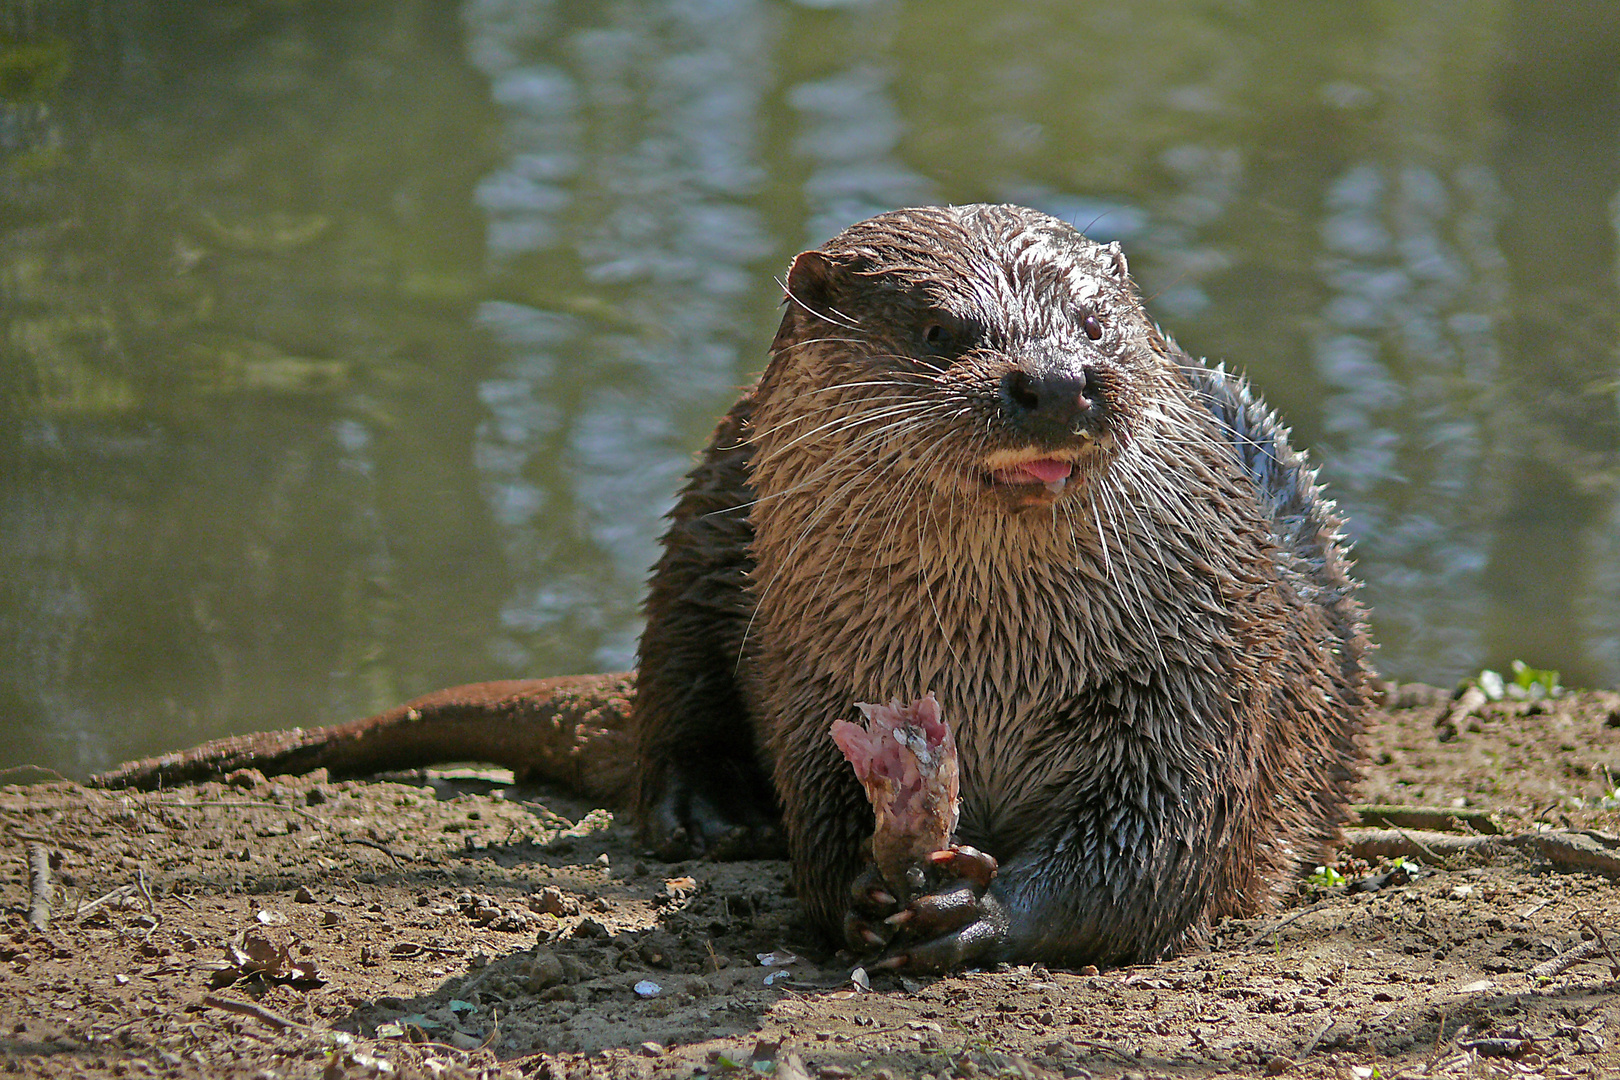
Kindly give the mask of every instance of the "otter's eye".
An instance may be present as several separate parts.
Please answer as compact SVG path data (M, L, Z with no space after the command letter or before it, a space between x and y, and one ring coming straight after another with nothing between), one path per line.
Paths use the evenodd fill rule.
M1100 322L1094 314L1087 313L1082 320L1081 326L1088 339L1095 341L1100 339L1102 335L1102 327Z
M978 337L977 328L967 321L943 311L934 311L927 314L920 323L918 344L919 358L948 363L953 361L975 346Z

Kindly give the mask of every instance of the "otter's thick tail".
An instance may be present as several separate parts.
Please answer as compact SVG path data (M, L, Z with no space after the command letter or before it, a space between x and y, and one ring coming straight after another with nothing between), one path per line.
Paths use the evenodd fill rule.
M217 740L192 749L128 763L91 779L100 787L150 789L217 778L237 769L252 768L268 774L293 774L324 767L335 777L364 775L449 761L481 761L512 768L520 779L546 779L611 805L627 805L633 796L635 752L627 721L634 680L631 673L478 683L434 692L374 716L319 729L264 732Z

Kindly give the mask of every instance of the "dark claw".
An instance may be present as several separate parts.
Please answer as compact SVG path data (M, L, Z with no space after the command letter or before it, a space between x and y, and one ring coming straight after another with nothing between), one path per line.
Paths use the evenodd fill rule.
M859 955L879 952L894 934L894 927L886 921L898 911L899 901L884 885L875 867L869 867L852 883L850 906L845 918L845 940L847 948Z
M930 864L949 875L968 879L981 888L987 887L998 872L998 862L993 856L967 845L958 845L932 853L929 857Z
M854 881L845 927L846 943L856 954L884 953L875 961L865 964L869 971L903 968L924 971L945 971L989 958L1006 942L1008 934L1007 916L1000 902L989 890L999 865L989 854L964 845L936 852L907 873L906 890L911 899L903 907L872 866Z
M757 858L785 857L785 840L778 825L754 809L720 806L700 792L672 782L671 789L650 808L644 835L654 855L667 861L678 861L698 857L727 861Z
M912 930L916 935L933 937L954 932L967 925L979 916L982 898L980 889L971 881L960 881L940 891L916 897L908 907L913 916Z

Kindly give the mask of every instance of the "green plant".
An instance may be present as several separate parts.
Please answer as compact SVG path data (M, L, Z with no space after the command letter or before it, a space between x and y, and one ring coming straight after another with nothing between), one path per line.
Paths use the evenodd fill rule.
M1333 888L1342 887L1345 883L1345 877L1332 867L1324 866L1319 866L1306 879L1307 884L1319 888Z
M1559 681L1559 671L1533 668L1521 660L1515 659L1510 666L1510 677L1490 669L1483 670L1472 681L1489 701L1524 700L1533 701L1558 696L1566 691Z

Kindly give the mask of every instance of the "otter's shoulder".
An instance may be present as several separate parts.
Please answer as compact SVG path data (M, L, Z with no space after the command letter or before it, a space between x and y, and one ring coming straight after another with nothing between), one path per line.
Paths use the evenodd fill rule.
M1306 563L1307 575L1319 584L1347 593L1355 588L1348 576L1348 561L1342 521L1303 452L1290 445L1290 431L1252 389L1246 379L1221 364L1211 366L1176 349L1175 361L1197 398L1218 422L1234 455L1250 479L1268 517L1273 521L1280 547Z

